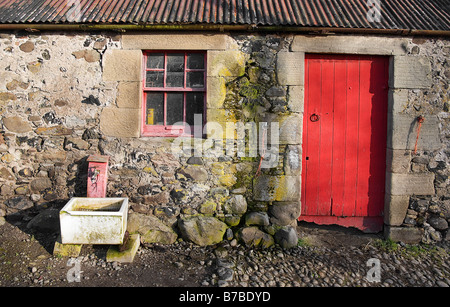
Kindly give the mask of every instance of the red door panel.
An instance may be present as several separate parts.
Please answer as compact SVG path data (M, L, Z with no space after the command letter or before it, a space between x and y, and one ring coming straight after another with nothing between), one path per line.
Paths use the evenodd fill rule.
M305 55L305 109L303 127L302 191L301 197L302 205L301 220L311 221L320 224L337 224L356 227L366 231L379 231L382 227L382 216L384 205L384 194L386 155L388 71L389 62L388 57L333 55Z

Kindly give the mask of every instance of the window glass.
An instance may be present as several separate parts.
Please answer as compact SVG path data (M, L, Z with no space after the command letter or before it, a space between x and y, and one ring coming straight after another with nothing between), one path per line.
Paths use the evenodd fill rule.
M162 53L152 53L148 55L147 60L147 68L152 69L164 69L164 54Z
M204 93L202 92L188 92L190 93L186 93L186 123L187 123L193 127L194 123L194 115L197 114L201 114L203 117L204 109Z
M167 72L166 81L166 87L184 87L184 73L182 72Z
M204 111L206 83L206 68L205 61L206 53L194 51L159 51L153 52L149 51L146 54L144 73L145 73L144 90L145 103L142 107L142 119L142 136L171 136L180 134L184 132L189 134L183 128L175 131L167 127L179 123L185 122L194 128L195 119L199 117L204 120ZM195 129L191 129L192 134Z
M204 69L204 55L201 53L188 53L187 56L187 68L190 69Z
M184 87L184 54L170 53L167 56L167 62L166 83L166 87Z
M186 81L187 85L185 86L192 88L203 88L204 86L204 72L200 71L194 71L192 72L187 72L186 75Z
M166 124L168 125L172 125L175 123L184 121L183 120L184 98L184 93L167 93L167 111Z
M164 87L164 72L162 71L147 71L146 74L146 87Z
M148 92L147 95L147 101L146 124L149 125L164 125L164 93L158 92Z
M170 53L168 54L167 55L167 71L170 72L183 72L184 70L184 54L176 54L178 53L172 54L174 53Z

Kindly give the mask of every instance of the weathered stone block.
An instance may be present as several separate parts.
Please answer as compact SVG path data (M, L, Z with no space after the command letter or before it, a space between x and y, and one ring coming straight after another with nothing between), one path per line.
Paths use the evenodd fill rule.
M277 73L278 81L280 85L295 85L304 86L304 52L279 52L277 56Z
M435 173L417 173L403 174L393 173L387 172L386 185L386 190L388 194L395 195L431 195L435 194L434 181L435 177Z
M389 112L394 113L401 113L406 110L406 109L408 105L408 91L410 90L404 89L390 89L388 95L388 108Z
M387 140L388 148L407 150L414 150L417 134L418 122L417 117L403 114L390 114L388 116L388 135ZM418 144L418 150L435 150L441 148L442 144L439 137L439 119L435 116L430 115L425 117L425 120L422 124Z
M53 256L62 257L77 257L81 254L82 244L65 244L61 243L61 236L59 236L55 243L53 251Z
M175 242L177 238L177 234L172 230L172 228L166 225L160 220L156 217L151 215L146 215L134 212L128 216L127 227L127 231L130 233L139 233L142 237L142 241L145 243L150 243L171 244Z
M276 232L275 236L275 240L282 248L287 249L295 247L298 245L298 236L296 231L294 227L290 226L285 226L287 227L283 227Z
M242 195L234 195L224 204L223 208L226 213L234 214L239 215L243 215L247 210L247 203L245 197Z
M116 102L118 107L120 108L139 109L141 104L141 82L129 82L123 81L125 82L119 82L117 98Z
M268 113L260 120L268 123L268 132L267 130L268 142L269 144L302 144L303 113L281 114L274 114ZM279 138L278 143L273 139L273 138L277 133Z
M178 226L180 230L181 236L185 239L193 242L198 245L203 246L215 244L221 242L227 228L226 224L213 217L203 216L196 216L192 217L182 218L178 220Z
M208 52L207 57L208 66L207 71L207 76L218 77L238 77L244 75L245 71L245 64L248 56L240 51L232 50L228 50L226 51L212 51Z
M35 130L36 133L40 135L49 136L59 136L68 135L72 134L73 130L60 125L56 126L50 127L40 127Z
M268 214L265 212L250 212L246 214L245 219L245 225L248 226L252 225L267 226L270 224Z
M241 228L237 234L240 240L244 242L244 244L248 247L260 247L267 248L273 245L274 241L273 237L269 234L262 231L257 227L255 226L249 226L251 227L247 227Z
M24 52L28 53L33 51L35 48L35 46L33 42L32 41L28 41L24 43L19 46L19 49Z
M17 133L24 133L28 132L32 130L31 127L28 122L17 116L14 116L10 117L4 117L2 120L4 125L9 131Z
M301 174L301 146L299 145L288 145L286 148L284 157L283 161L283 165L284 171L286 175L296 175L300 176Z
M225 100L226 94L226 90L225 79L223 78L211 77L207 77L207 107L210 108L216 109L223 108L223 104Z
M207 108L207 115L208 121L204 127L204 131L209 139L215 139L237 139L237 133L236 124L239 120L238 119L241 115L240 110L226 109L217 109Z
M201 166L195 165L189 165L179 170L178 173L180 173L188 177L188 178L192 178L193 180L203 182L207 180L208 178L208 174L206 170Z
M390 87L393 88L403 88L416 89L427 88L431 87L432 83L431 74L431 63L429 59L425 57L409 56L395 56L392 60L391 66Z
M0 178L6 180L14 180L15 178L6 168L2 167L0 169Z
M161 50L226 50L230 40L227 35L221 34L208 35L202 34L169 34L171 33L157 34L137 33L130 34L122 34L122 45L123 49L148 50L156 49Z
M67 156L67 152L60 150L54 151L56 150L45 150L47 151L37 152L35 156L37 161L44 162L44 163L55 162L63 162L66 160Z
M142 77L142 73L141 69L142 63L142 54L141 50L112 50L111 52L107 52L104 56L103 67L103 81L141 81Z
M2 104L9 101L13 101L17 100L17 96L14 94L10 92L0 92L0 103L2 103Z
M404 38L398 38L359 36L358 35L352 36L347 35L335 36L306 36L299 35L295 36L291 47L292 51L300 51L312 53L331 53L354 54L389 55L401 55L406 54L406 49L403 47L408 45L408 39Z
M95 50L80 50L72 53L72 55L74 55L76 59L84 58L88 63L98 62L99 61L101 57L99 52Z
M289 86L288 91L288 109L293 112L302 113L304 112L304 86Z
M11 198L6 201L5 204L7 207L19 210L24 210L29 209L33 207L33 202L26 197L22 196L18 196L18 197ZM2 193L3 191L3 185L2 187Z
M237 180L236 176L232 174L227 174L220 176L218 179L219 184L226 187L231 188L235 183L236 185Z
M385 224L391 226L401 226L406 216L409 204L410 197L402 195L396 196L387 194L385 195L384 222Z
M217 205L215 202L208 200L207 201L200 205L199 209L197 210L201 213L207 215L212 215L216 211Z
M258 201L300 201L300 176L259 176L254 180L253 187L254 195L254 199Z
M285 226L290 225L294 222L296 223L297 220L300 215L301 211L300 209L301 207L299 202L276 202L271 206L269 206L270 221L274 224L281 226Z
M52 183L50 179L48 178L39 178L32 180L30 183L30 187L33 192L39 192L52 187Z
M125 249L122 251L119 250L119 246L115 245L111 245L107 252L106 258L107 262L112 262L116 261L122 263L132 263L140 245L140 234L131 234L126 244Z
M208 122L226 122L224 123L230 122L230 124L236 123L238 121L236 115L237 115L236 110L224 109L214 109L212 108L207 110L207 114Z
M384 229L384 237L392 240L396 242L403 242L409 244L415 244L421 242L423 234L423 229L412 227L401 227L385 226Z
M104 108L100 116L100 129L103 134L107 136L124 137L139 137L140 131L139 132L140 126L140 109L110 108Z
M411 155L409 150L395 150L388 148L387 151L386 159L387 163L387 170L388 172L397 173L408 173L410 169L411 163Z

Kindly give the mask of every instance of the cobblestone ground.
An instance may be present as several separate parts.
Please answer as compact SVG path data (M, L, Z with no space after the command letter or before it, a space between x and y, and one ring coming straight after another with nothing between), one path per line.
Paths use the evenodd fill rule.
M335 248L302 246L285 251L275 248L271 250L247 251L240 248L235 249L227 257L218 260L217 278L219 286L234 286L255 287L259 286L278 287L306 287L310 286L327 287L359 287L420 286L431 287L438 286L447 288L450 284L450 272L448 251L443 248L391 244L380 241L374 241L363 246Z
M212 246L201 247L185 242L180 242L170 246L163 246L155 244L141 245L133 263L127 264L105 262L107 246L83 246L80 258L75 259L54 257L51 253L57 234L30 234L22 231L19 227L6 223L0 227L0 286L111 286L222 287L387 287L419 286L424 287L448 287L450 283L449 242L435 246L398 244L383 240L378 236L353 233L339 229L307 228L299 228L300 241L297 247L287 250L276 247L264 250L247 248L232 241Z

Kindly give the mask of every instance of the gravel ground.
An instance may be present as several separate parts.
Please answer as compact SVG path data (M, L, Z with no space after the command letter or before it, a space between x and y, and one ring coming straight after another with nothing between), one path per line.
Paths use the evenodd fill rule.
M450 283L449 242L437 246L413 245L397 244L380 239L378 235L365 235L356 231L332 227L299 226L298 231L301 239L298 247L287 250L276 247L264 250L247 248L233 241L205 247L196 246L186 242L180 242L170 246L162 246L154 244L142 245L132 264L111 263L105 262L107 246L83 246L80 257L76 259L52 257L51 251L57 234L32 234L22 231L19 225L5 224L0 227L0 286L107 286L226 287L392 287L410 286L431 287L448 287Z

